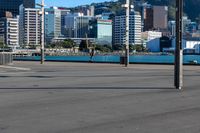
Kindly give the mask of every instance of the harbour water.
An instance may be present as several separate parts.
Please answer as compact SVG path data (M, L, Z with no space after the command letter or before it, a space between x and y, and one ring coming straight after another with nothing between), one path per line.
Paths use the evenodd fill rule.
M174 56L172 55L133 55L131 56L130 57L130 63L147 63L164 64L173 64L174 62ZM71 62L89 62L90 60L90 56L45 56L45 60L48 61L54 61ZM120 56L118 55L96 55L98 56L94 56L92 59L93 62L102 63L120 63ZM184 64L200 64L200 55L184 55L183 60ZM14 60L33 61L38 61L40 60L40 56L26 56L24 57L14 57Z

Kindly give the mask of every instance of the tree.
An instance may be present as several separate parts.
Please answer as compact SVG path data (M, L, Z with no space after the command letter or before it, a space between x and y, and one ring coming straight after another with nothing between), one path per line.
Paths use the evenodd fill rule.
M3 48L4 47L4 43L2 42L0 42L0 48Z
M0 48L4 48L5 45L4 44L3 39L0 39Z
M142 52L146 51L146 48L142 45L134 45L130 46L132 51L133 50L134 50L138 52Z
M94 44L89 40L82 40L79 46L79 50L84 51L84 50L88 51L89 49L94 47Z
M129 45L129 52L131 52L135 50L134 45Z
M65 48L73 48L75 45L74 41L70 39L67 39L65 40L64 41L62 44L62 47Z
M82 40L79 46L79 50L81 51L88 50L88 45L86 40Z
M104 45L104 47L109 51L107 52L112 52L113 51L111 46L109 45Z
M62 42L55 42L51 43L49 47L52 48L62 48Z
M111 52L112 50L112 48L108 45L97 45L96 44L95 49L102 52Z
M45 48L52 48L51 45L52 44L47 44L49 45L45 45Z
M124 50L125 49L123 45L113 45L113 50Z

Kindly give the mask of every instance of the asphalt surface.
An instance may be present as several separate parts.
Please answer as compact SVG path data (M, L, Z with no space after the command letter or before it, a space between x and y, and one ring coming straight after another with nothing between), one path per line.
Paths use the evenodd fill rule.
M199 133L200 131L200 81L199 83L200 70L200 66L184 66L184 85L183 90L175 90L173 86L173 66L161 65L130 65L129 69L116 64L103 64L81 63L46 63L42 66L37 62L16 62L11 66L0 66L0 133Z

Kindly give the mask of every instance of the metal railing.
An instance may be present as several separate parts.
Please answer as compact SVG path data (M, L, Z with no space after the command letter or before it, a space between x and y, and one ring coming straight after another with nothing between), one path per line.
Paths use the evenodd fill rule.
M0 52L0 65L8 65L13 63L13 54L8 52Z

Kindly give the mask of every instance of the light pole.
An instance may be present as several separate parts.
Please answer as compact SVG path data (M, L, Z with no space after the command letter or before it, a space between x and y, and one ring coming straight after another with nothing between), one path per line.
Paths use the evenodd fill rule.
M183 0L176 0L176 41L175 58L175 68L174 75L175 73L174 78L174 84L176 89L182 89L183 83L183 58L182 41L182 24L183 8Z
M41 20L41 64L45 63L44 62L44 15L45 13L44 8L45 4L44 6L44 0L42 0L41 7L42 11L42 15L40 16L42 17Z
M44 0L42 0L41 4L36 4L41 7L41 13L40 11L41 19L41 36L40 49L41 59L40 60L41 64L44 64L44 59L45 61L44 56L45 56L44 53L44 17L45 13L44 9L45 3L44 5Z
M126 0L126 4L122 5L122 7L126 8L126 34L125 37L126 35L125 40L125 67L128 67L129 63L129 23L130 9L130 0Z

